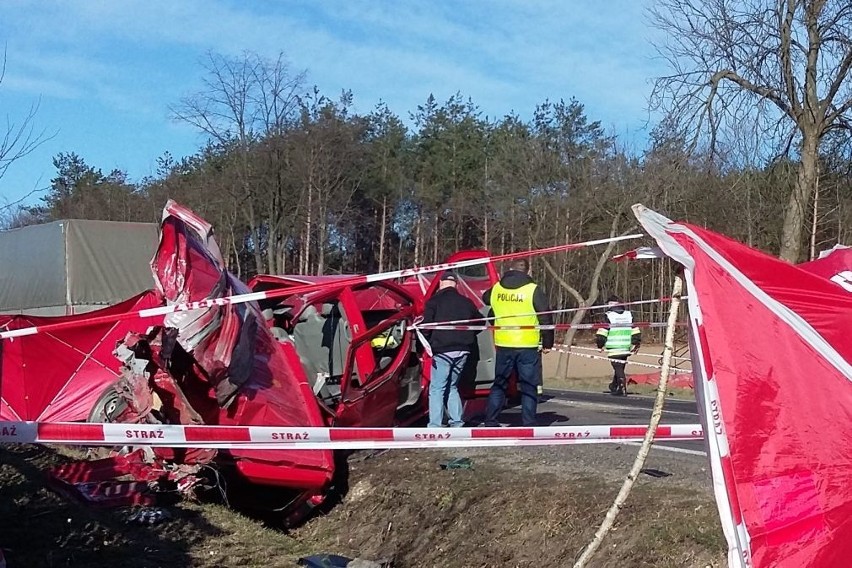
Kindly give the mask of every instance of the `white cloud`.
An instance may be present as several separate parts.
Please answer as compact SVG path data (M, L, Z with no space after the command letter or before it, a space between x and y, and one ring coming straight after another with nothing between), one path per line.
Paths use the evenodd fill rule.
M636 112L643 108L651 62L644 58L643 28L636 23L642 12L641 4L632 1L601 4L550 1L542 2L354 2L254 4L229 4L195 0L182 2L88 2L57 6L62 13L47 21L41 32L76 43L85 38L141 49L153 45L177 49L210 50L235 54L247 49L273 56L283 49L297 68L309 68L311 79L333 95L341 88L352 88L357 100L371 107L380 97L392 101L396 112L406 113L433 91L446 97L459 90L496 115L515 110L528 113L534 103L549 98L577 96L583 103L615 113ZM94 69L92 76L108 76L104 69ZM158 63L168 67L168 57Z
M83 91L65 82L54 79L44 79L17 73L7 73L2 82L2 88L5 90L14 91L35 97L53 97L61 99L77 99L84 95Z

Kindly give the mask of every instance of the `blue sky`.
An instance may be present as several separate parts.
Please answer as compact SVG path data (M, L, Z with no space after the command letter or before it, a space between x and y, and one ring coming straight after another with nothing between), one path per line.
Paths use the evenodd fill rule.
M0 181L0 203L16 201L33 190L47 187L55 172L51 160L59 152L75 152L104 173L116 168L126 171L134 182L154 172L156 158L167 151L176 157L192 154L204 141L191 127L170 121L167 106L201 88L202 70L198 62L207 50L233 56L248 50L273 58L284 51L294 70L307 70L307 85L317 85L322 93L334 97L343 89L352 89L357 112L368 113L380 99L405 120L432 92L441 103L457 91L471 98L487 116L498 117L514 110L527 119L538 102L576 97L585 106L589 119L598 120L629 144L643 146L650 125L647 107L650 79L665 72L649 42L655 31L648 27L644 11L649 0L522 0L324 1L288 0L257 2L198 0L166 1L85 1L67 2L4 0L0 5L0 46L6 45L7 71L0 89L0 118L19 122L33 103L40 104L34 124L55 136L11 167ZM37 193L25 201L34 204L42 193Z

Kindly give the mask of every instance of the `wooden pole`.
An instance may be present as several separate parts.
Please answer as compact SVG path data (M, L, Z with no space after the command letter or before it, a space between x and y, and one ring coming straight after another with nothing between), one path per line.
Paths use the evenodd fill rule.
M682 280L680 276L676 276L673 284L672 298L667 325L661 373L653 409L648 428L644 439L632 466L620 490L597 532L572 568L584 568L600 546L613 525L618 514L623 507L646 460L661 417L664 405L673 349L675 325L682 294Z

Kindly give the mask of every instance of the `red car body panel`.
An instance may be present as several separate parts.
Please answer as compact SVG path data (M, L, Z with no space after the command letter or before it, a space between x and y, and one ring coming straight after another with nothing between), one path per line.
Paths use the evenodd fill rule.
M390 288L409 297L414 307L413 318L422 315L426 300L437 291L439 283L439 272L410 277L397 284L384 283L371 285L355 290L359 296L357 304L361 310L400 310L399 302L393 302L386 290ZM500 279L496 269L491 262L485 264L461 269L456 272L460 276L457 289L476 304L485 315L489 312L482 300L482 294ZM350 275L312 276L290 275L259 275L249 282L249 286L253 291L278 290L310 283L323 283L333 287L334 283L346 280ZM460 383L460 392L464 400L487 398L493 377L493 363L490 359L482 362L477 369L470 368ZM421 387L424 394L420 410L415 416L408 416L406 420L396 420L396 424L408 423L426 415L428 402L426 398L431 371L431 357L424 351L418 350L418 358L421 363ZM452 255L444 261L450 263L473 259L487 258L491 254L484 250L464 250ZM344 409L345 421L337 420L339 425L385 425L389 423L361 416L361 420L368 421L357 424L352 423L353 417ZM488 331L480 334L480 347L493 349L492 333ZM517 394L516 382L511 379L508 396L513 397ZM379 408L378 400L373 400Z
M202 416L205 423L223 425L322 426L324 419L293 349L279 348L255 303L240 303L166 315L164 325L177 329L177 341L201 369L195 384L202 384L208 388L183 389L195 409L206 409ZM164 212L160 245L151 264L158 288L169 303L182 303L247 293L248 288L226 270L210 225L186 209L170 201ZM220 450L220 459L233 464L241 476L252 483L300 488L318 488L330 481L334 467L331 451L285 450Z
M0 416L11 419L110 420L132 422L303 427L319 426L380 427L408 424L426 415L430 360L408 328L422 313L426 299L438 288L434 275L418 279L339 285L347 276L257 276L247 286L227 271L210 225L191 211L171 201L164 208L160 242L151 264L156 289L143 297L106 309L130 311L160 303L177 304L272 289L284 290L311 282L322 286L308 293L278 294L274 300L234 304L226 302L201 309L174 312L145 332L157 320L127 319L116 325L70 330L60 337L77 359L60 365L46 354L29 350L17 357L14 345L4 353ZM297 492L289 508L321 501L334 476L335 464L332 451L313 450L189 449L155 448L150 472L161 472L165 463L175 464L185 472L200 472L198 468L214 462L250 485L283 487ZM460 291L481 305L481 293L497 279L493 265L460 270ZM39 408L34 410L20 402L35 383L27 379L39 358L53 369L48 388L37 397ZM48 334L19 339L17 344L59 352L45 343L58 340ZM85 468L65 469L64 483L87 480ZM487 257L486 251L463 251L448 261ZM462 388L467 400L487 394L487 389ZM74 410L57 414L45 413L50 407ZM133 475L139 480L144 476L135 461ZM97 355L97 372L91 372L92 353ZM490 342L491 333L483 331L481 344ZM114 356L106 363L102 361L104 352ZM84 319L97 313L71 317Z
M397 416L400 404L400 386L401 376L415 355L412 348L413 336L409 333L400 333L397 345L378 354L370 341L392 328L407 325L417 314L417 303L404 288L390 282L382 282L352 286L333 286L347 277L313 277L260 275L249 282L252 291L280 290L310 282L329 283L328 287L312 292L290 296L284 296L260 303L267 313L271 310L290 309L289 321L282 324L291 332L295 332L304 313L330 303L338 307L345 321L346 345L336 369L331 370L331 377L349 378L339 382L339 393L324 405L328 410L326 424L340 426L388 426L402 423ZM380 354L389 358L382 369ZM284 340L282 347L290 348L292 344ZM305 368L306 379L310 363ZM274 322L271 318L268 325L273 326Z

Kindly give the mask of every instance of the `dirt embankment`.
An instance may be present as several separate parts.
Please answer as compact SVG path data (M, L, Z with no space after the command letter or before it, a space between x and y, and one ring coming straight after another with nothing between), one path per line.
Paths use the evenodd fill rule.
M569 567L593 534L619 488L621 472L613 469L602 475L590 472L583 462L598 455L596 449L584 448L578 464L565 463L579 447L513 450L474 450L461 453L474 459L475 470L440 471L437 464L446 454L431 452L385 454L371 463L352 465L352 485L344 507L323 519L316 519L299 531L298 536L334 549L376 557L394 557L400 566L517 567ZM711 496L692 479L653 479L644 475L620 516L618 523L591 566L640 567L702 567L723 565L723 540ZM622 458L614 461L628 464L633 450L622 451ZM611 460L601 455L603 464Z
M614 374L611 363L605 359L606 355L595 348L593 343L586 342L577 344L568 358L567 372L559 367L559 361L568 355L555 351L545 354L542 359L544 384L546 388L577 390L605 391ZM645 344L640 348L639 353L631 356L626 367L628 377L637 375L658 374L659 370L645 365L660 366L664 347L660 344ZM687 370L691 369L691 364L688 360L689 353L682 344L676 347L677 358L672 361L674 367ZM679 398L695 398L692 388L684 388L669 384L669 395ZM651 384L630 384L629 391L638 394L648 394L656 391L656 383Z
M30 446L0 448L0 540L10 568L70 567L291 567L301 555L325 552L376 559L392 558L396 567L553 567L569 565L592 535L613 498L636 449L631 447L573 447L453 451L394 451L375 455L359 452L350 459L350 489L341 504L287 535L214 504L184 504L169 509L174 518L154 526L130 524L127 510L96 510L67 501L45 488L42 469L65 459L50 449ZM724 565L724 541L700 461L652 452L651 466L673 474L664 478L642 476L619 520L591 566L642 567L715 567ZM459 454L473 459L473 470L440 470L440 461Z
M577 355L572 354L569 359L567 374L567 379L586 379L606 377L612 377L612 368L610 363L603 359L607 354L598 351L592 342L584 342L575 346L574 351ZM664 348L663 344L646 344L641 346L639 353L630 357L626 370L627 374L633 374L654 373L655 369L636 364L638 363L660 365ZM560 356L559 352L554 351L543 356L543 374L546 379L556 376ZM689 353L679 345L676 349L678 357L689 358ZM688 362L676 360L677 366L685 368L691 368ZM587 356L598 357L594 359Z

